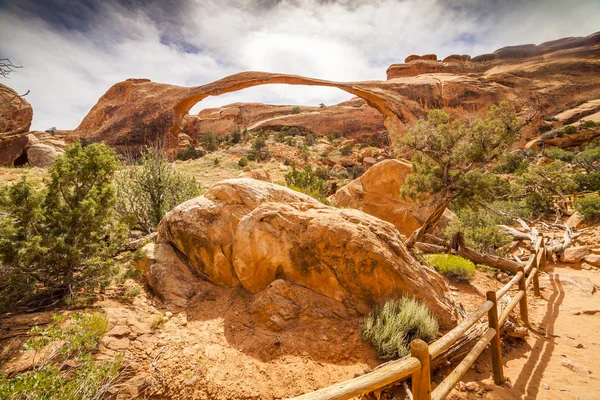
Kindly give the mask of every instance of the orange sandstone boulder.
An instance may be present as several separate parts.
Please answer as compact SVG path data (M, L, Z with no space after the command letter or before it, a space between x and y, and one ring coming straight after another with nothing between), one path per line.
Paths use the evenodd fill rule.
M330 199L335 206L340 207L354 208L393 224L400 233L408 237L414 231L419 228L433 210L432 208L422 204L418 204L408 199L403 199L400 194L400 190L406 178L411 172L411 164L405 160L389 159L375 164L360 177L338 190ZM447 210L438 224L444 227L453 217L453 213Z
M32 120L33 114L33 110L30 104L14 90L7 86L0 84L0 165L8 166L12 164L23 152L28 143L28 139L26 134L29 130Z
M212 186L205 195L182 204L167 214L158 227L158 246L170 246L190 273L214 284L232 287L241 286L248 292L256 294L253 312L275 329L285 328L287 320L298 318L304 313L314 315L322 304L328 308L318 312L341 317L368 312L372 307L394 297L406 295L414 296L427 303L446 329L456 324L457 315L454 302L442 277L434 270L418 263L403 244L403 239L393 225L357 210L344 210L326 206L309 197L281 186L251 179L240 178L223 181ZM193 282L179 264L169 258L164 264L158 255L155 260L144 265L152 285L163 298L172 303L183 304L192 296L186 285L179 295L165 279L172 276L175 281ZM308 296L306 290L293 288L289 285L308 289L319 296Z

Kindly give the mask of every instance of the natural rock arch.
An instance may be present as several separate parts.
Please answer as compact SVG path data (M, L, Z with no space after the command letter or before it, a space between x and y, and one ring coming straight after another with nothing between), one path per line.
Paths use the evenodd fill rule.
M193 87L183 87L152 82L147 79L131 79L116 84L107 91L70 136L70 141L82 138L92 141L103 141L121 150L138 148L153 140L162 139L167 143L177 143L176 136L184 126L184 117L194 105L209 96L215 96L265 84L282 84L333 87L343 90L365 100L367 104L381 112L384 117L384 122L391 139L398 138L405 128L405 124L413 120L414 116L404 105L405 98L394 91L393 83L386 81L348 82L336 82L293 75L259 72L242 72L205 85Z

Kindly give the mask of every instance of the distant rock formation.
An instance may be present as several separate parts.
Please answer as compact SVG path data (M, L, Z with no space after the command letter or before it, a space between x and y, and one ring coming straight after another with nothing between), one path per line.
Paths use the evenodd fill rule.
M443 279L434 270L419 264L405 247L399 233L391 224L356 210L338 209L324 205L309 197L281 186L251 179L242 178L223 181L212 186L205 195L182 204L167 214L159 226L157 244L145 250L153 252L141 264L151 284L166 301L182 306L193 296L195 275L218 285L233 287L240 286L250 293L256 294L258 303L254 308L265 319L276 318L272 322L279 327L277 305L268 306L265 302L289 292L289 284L312 290L321 296L311 300L301 293L295 292L299 301L318 302L331 305L333 314L365 314L374 306L391 298L403 295L413 296L427 303L446 329L456 324L457 316L454 302Z

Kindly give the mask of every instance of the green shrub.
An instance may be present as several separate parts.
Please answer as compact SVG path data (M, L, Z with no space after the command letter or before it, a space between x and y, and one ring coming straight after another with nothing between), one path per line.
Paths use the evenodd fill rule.
M114 272L115 264L112 257L126 237L126 227L114 220L115 190L112 182L117 166L114 151L103 144L94 144L84 147L78 142L66 148L64 155L58 157L49 170L50 178L46 189L39 189L25 179L11 186L0 190L0 292L0 311L28 304L35 296L37 305L43 305L45 300L53 301L81 289L93 289L107 285Z
M212 152L217 150L219 145L219 142L216 136L210 131L205 133L201 136L200 142L204 148L207 152Z
M218 157L216 157L213 162L213 164L216 168L217 167L220 165L220 161Z
M459 256L443 254L432 254L424 256L428 262L440 273L452 279L463 280L468 280L474 275L476 268L474 263Z
M317 167L315 173L318 178L323 180L325 181L330 179L331 177L331 171L326 167Z
M365 168L361 165L357 164L353 166L346 169L352 179L356 179L363 175L365 171Z
M206 153L205 151L201 149L197 149L193 146L192 145L188 145L184 150L180 150L177 154L176 157L177 160L184 161L195 159L197 159L203 157Z
M25 349L34 351L34 361L40 361L35 369L17 374L10 378L0 374L0 398L5 399L76 400L88 400L104 398L108 394L108 390L117 382L123 366L118 356L116 362L95 361L91 354L97 346L100 339L107 329L108 321L104 315L97 313L76 313L65 323L63 316L55 316L53 325L47 328L34 327L30 332L33 337L26 341L24 345ZM59 350L53 358L42 360L35 360L38 352L47 345L52 343L59 344ZM66 367L68 359L78 367L72 368Z
M187 200L198 196L200 192L198 185L193 178L184 176L176 172L160 148L156 147L148 147L141 156L140 161L141 165L137 166L122 168L118 173L115 180L115 184L117 188L117 201L115 207L117 214L123 218L132 217L139 228L149 233L153 231L166 213L176 206Z
M501 158L500 163L495 167L493 171L500 174L509 174L522 172L526 170L528 166L528 162L525 155L517 152L518 153L509 153L505 155Z
M578 200L576 206L576 210L583 216L584 220L588 221L592 221L600 219L600 196L594 194L582 198Z
M270 157L270 153L267 148L266 138L262 135L258 135L254 141L251 149L247 154L247 159L253 161L261 161L266 160Z
M240 142L242 138L242 133L238 127L231 133L230 137L230 141L232 144L236 144Z
M299 106L295 106L291 109L291 113L293 114L297 114L301 113L301 108Z
M545 150L544 149L543 155L549 158L566 162L571 162L575 158L575 154L572 152L570 152L558 147L553 147Z
M595 122L590 120L582 120L580 124L580 129L593 128L593 127L600 126L600 122L598 123Z
M348 144L344 146L340 149L340 151L342 155L347 156L351 154L352 150L352 145Z
M298 170L293 162L290 171L285 176L285 180L288 187L299 191L316 198L322 202L326 202L326 196L330 186L314 172L310 164L306 165L303 170Z
M242 157L238 162L238 166L241 168L242 168L248 165L248 159L246 157Z
M579 172L574 174L573 177L574 181L577 183L579 192L591 192L600 190L600 171L592 171L588 173Z
M387 359L400 358L410 353L409 346L411 341L418 338L427 341L431 340L436 336L439 324L426 305L414 299L405 297L397 300L390 300L382 306L375 309L363 321L361 332L363 339L372 345L380 358Z
M307 146L309 147L314 145L316 140L316 139L314 134L309 134L305 137L304 142L305 146Z
M444 231L445 235L449 240L455 236L458 232L464 233L465 240L468 247L484 253L493 254L498 254L498 250L513 240L497 225L510 223L510 219L501 217L496 214L483 209L473 209L468 207L464 207L455 211L458 218L453 219L448 225Z
M568 125L564 127L563 130L566 134L573 134L577 132L577 127L570 125Z

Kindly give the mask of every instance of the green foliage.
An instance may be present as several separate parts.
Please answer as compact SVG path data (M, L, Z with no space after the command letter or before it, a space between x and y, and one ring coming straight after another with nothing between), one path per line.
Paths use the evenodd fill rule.
M220 161L218 157L216 157L213 162L213 164L216 168L217 167L220 165Z
M575 154L572 152L570 152L558 147L552 147L544 150L543 155L549 158L566 162L571 162L575 158Z
M594 194L582 198L578 200L576 205L576 209L583 217L587 221L594 221L600 219L600 196Z
M441 199L451 200L463 195L478 197L481 191L468 190L476 183L483 184L486 175L481 172L486 170L489 163L497 159L505 153L518 137L519 122L512 107L504 102L490 108L485 118L476 120L470 125L466 125L459 121L451 121L448 114L440 110L433 110L429 112L427 120L419 120L416 124L401 141L401 147L413 152L412 162L413 168L402 188L402 195L417 199L437 194Z
M115 207L118 215L122 218L129 217L135 219L137 226L149 233L153 231L166 213L179 204L200 194L200 190L194 179L190 177L186 177L176 172L160 148L154 147L148 147L141 156L140 161L141 165L122 169L117 174L115 181L117 189L117 201Z
M600 171L592 171L587 173L581 172L573 174L573 179L578 187L577 192L592 192L600 190Z
M468 280L474 275L476 268L474 263L459 256L444 254L429 254L424 256L427 260L437 271L451 279L464 280Z
M542 165L530 165L527 171L517 178L516 183L514 196L524 199L526 208L531 211L532 215L536 217L550 212L553 208L553 196L563 196L573 193L577 190L578 186L573 177L572 169L566 164L560 161L555 161L551 163Z
M236 144L240 142L242 139L242 133L238 127L231 133L230 137L230 141L232 144Z
M323 103L320 103L319 106L319 108L324 108L327 106Z
M256 161L260 161L267 160L271 156L267 146L266 137L263 135L258 135L253 142L252 149L248 152L247 156L246 156L248 160Z
M592 128L598 126L600 126L600 122L596 122L589 120L582 120L580 124L580 129L585 129Z
M64 155L58 157L50 169L50 179L46 189L39 189L25 179L9 187L0 190L0 303L0 311L26 304L35 296L53 296L58 299L68 292L72 293L79 289L91 289L104 286L109 282L114 269L112 256L125 239L126 227L114 221L115 189L112 182L117 166L114 152L104 144L94 144L84 147L78 142L65 149Z
M304 170L298 170L293 162L291 166L291 171L286 174L285 177L286 184L293 189L297 190L316 198L323 202L329 189L329 185L322 179L313 170L310 164L305 165Z
M98 344L101 337L106 331L108 322L105 316L97 313L76 313L67 323L62 316L55 316L54 323L50 328L44 328L34 327L29 333L35 336L26 341L24 347L28 350L32 350L36 353L50 343L57 343L61 345L58 354L51 359L45 360L33 370L17 374L9 379L0 373L0 398L14 400L29 399L52 400L89 400L102 398L118 378L122 365L119 357L117 362L99 362L94 360L91 355ZM70 369L65 362L70 361L78 366Z
M238 166L241 168L242 168L248 165L248 159L246 157L242 157L238 162Z
M564 127L563 130L566 134L573 134L577 132L577 127L570 125L568 125Z
M495 173L503 174L507 174L520 173L526 170L529 164L525 155L519 152L514 152L512 153L508 153L500 157L500 162L494 169Z
M302 110L301 109L299 106L294 106L291 110L291 114L297 114L301 113Z
M351 154L352 150L352 145L348 144L344 146L340 149L340 151L342 155L347 156Z
M449 240L459 232L464 233L467 247L477 250L484 253L498 253L498 249L511 242L511 238L504 233L498 224L507 224L511 222L508 218L501 217L494 213L480 208L465 207L455 211L458 218L452 220L445 230L445 235Z
M51 134L49 135L55 136L57 129L56 127L52 127L50 128L45 130L45 132Z
M314 145L316 140L315 135L311 133L306 136L304 140L304 144L309 147Z
M425 304L411 298L404 297L397 300L390 300L382 306L375 309L367 316L363 322L361 332L363 339L372 345L380 358L387 359L400 358L410 353L409 346L411 341L418 338L427 341L434 338L438 330L438 323Z
M180 150L177 154L175 159L183 161L189 160L196 159L203 157L206 153L205 151L201 149L197 149L193 146L192 145L188 145L184 150Z
M337 131L335 131L327 135L328 140L333 143L335 140L340 138L341 136L341 134Z
M356 179L363 175L365 171L365 168L361 165L357 164L353 166L346 169L352 179Z
M200 142L204 148L207 152L212 152L217 150L219 146L219 142L217 137L210 131L205 133L204 133L201 138Z
M331 177L331 171L326 167L317 167L317 169L315 171L316 176L320 179L324 180L325 181L330 179Z

